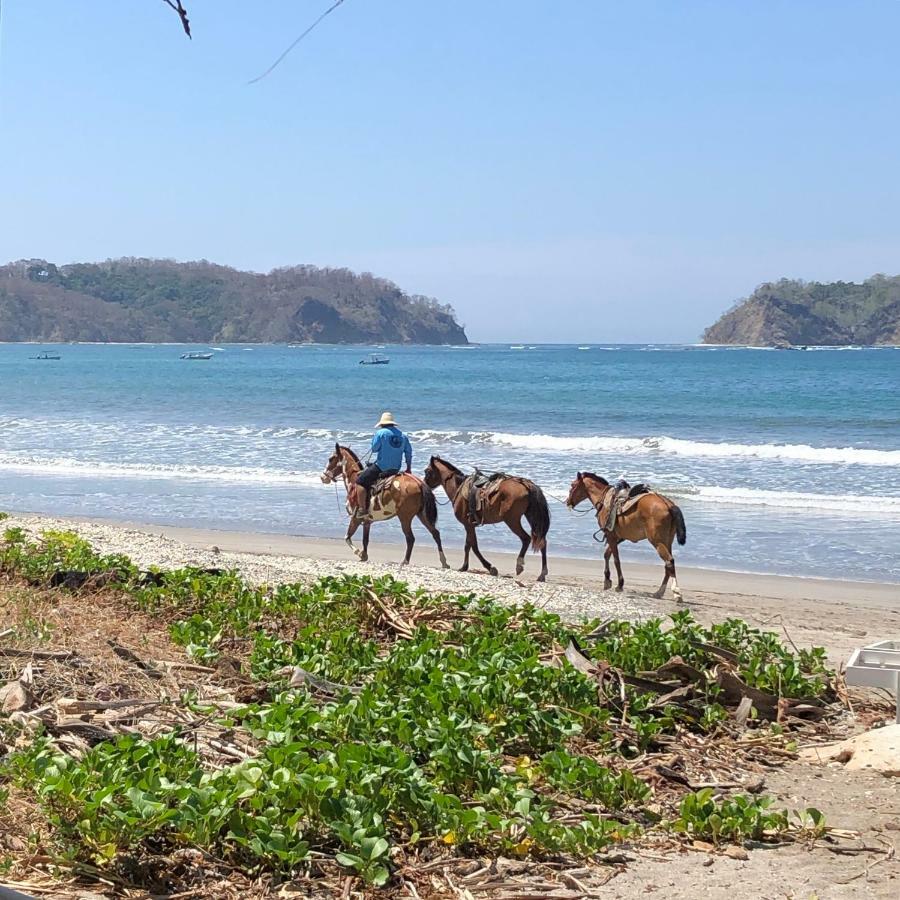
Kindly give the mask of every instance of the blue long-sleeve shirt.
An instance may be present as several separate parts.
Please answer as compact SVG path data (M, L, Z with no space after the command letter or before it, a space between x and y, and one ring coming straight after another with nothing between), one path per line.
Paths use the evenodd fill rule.
M411 467L412 461L412 448L408 438L397 426L385 426L377 429L372 438L371 449L376 455L375 464L383 471L401 469L404 458L407 467Z

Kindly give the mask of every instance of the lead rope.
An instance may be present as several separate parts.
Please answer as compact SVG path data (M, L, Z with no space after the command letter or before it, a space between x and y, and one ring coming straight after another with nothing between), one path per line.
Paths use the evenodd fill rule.
M596 510L592 509L578 510L574 508L569 511L576 517L583 517L589 515ZM543 493L561 505L568 507L568 504L566 500L562 500L551 493L544 491Z

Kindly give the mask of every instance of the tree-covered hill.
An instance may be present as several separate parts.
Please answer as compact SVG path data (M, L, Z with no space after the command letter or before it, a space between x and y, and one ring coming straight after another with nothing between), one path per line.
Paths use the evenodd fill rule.
M845 282L823 283L784 279L759 286L750 297L741 301L703 333L704 343L761 345L798 344L805 345L900 344L900 276L875 275L862 283Z
M20 261L0 267L0 341L288 342L293 341L331 342L466 343L468 339L450 307L428 297L409 295L388 280L343 269L323 269L312 266L283 267L264 274L241 271L204 261L180 263L169 260L126 258L103 262L60 266L41 260Z

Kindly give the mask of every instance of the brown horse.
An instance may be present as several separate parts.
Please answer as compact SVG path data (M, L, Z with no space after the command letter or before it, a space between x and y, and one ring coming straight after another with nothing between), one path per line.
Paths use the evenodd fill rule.
M547 575L547 536L550 525L550 515L546 500L540 488L528 479L506 476L485 503L481 523L473 522L470 515L468 491L461 489L468 476L452 464L434 455L424 473L425 483L432 488L443 486L457 518L466 529L466 539L464 561L460 571L468 571L470 550L474 550L477 557L493 576L499 573L483 556L478 546L476 531L477 525L504 522L521 541L521 550L516 561L516 574L520 575L524 568L524 558L529 545L536 551L540 549L542 557L542 569L537 581L544 582ZM531 535L524 529L521 523L523 514L531 528Z
M336 443L321 478L323 483L328 484L341 477L347 492L350 520L345 540L360 560L367 561L370 528L373 521L384 521L398 517L406 540L406 554L402 564L409 564L415 540L411 525L413 518L417 516L435 540L443 568L449 568L442 546L440 534L437 528L437 506L433 491L420 479L407 473L394 475L387 487L372 498L370 519L361 519L353 512L351 500L357 488L355 481L362 469L362 464L356 454L349 448ZM361 552L354 544L352 538L361 523L363 527L363 543Z
M604 590L612 587L609 559L613 556L618 576L617 591L621 591L625 585L620 563L618 546L621 541L638 542L647 539L654 547L665 565L665 574L662 582L654 597L659 599L663 598L670 577L673 583L672 592L678 602L682 602L683 596L677 582L675 564L671 549L675 537L680 545L686 544L686 527L682 512L678 506L663 496L651 492L642 495L630 509L618 515L612 532L603 529L607 547L605 553ZM578 472L571 485L566 505L572 510L585 499L589 499L596 511L598 524L603 528L601 521L601 507L607 492L613 489L605 479L592 473Z

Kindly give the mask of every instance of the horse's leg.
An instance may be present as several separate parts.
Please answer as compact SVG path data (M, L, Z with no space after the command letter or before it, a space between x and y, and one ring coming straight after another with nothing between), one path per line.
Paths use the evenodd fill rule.
M541 572L537 579L538 582L545 582L548 573L547 554L547 543L546 538L541 548L542 568Z
M619 543L617 540L613 540L611 544L612 554L617 573L617 582L616 591L621 592L624 587L624 577L622 571L619 555Z
M437 527L429 523L425 517L423 509L416 515L432 536L437 546L442 568L450 568L443 550L440 532Z
M401 526L406 540L406 555L401 565L409 565L415 539L411 524L412 518L400 517Z
M474 526L468 524L467 529L467 535L469 544L477 557L493 577L498 575L498 570L490 563L486 559L481 553L478 545L476 532Z
M670 547L666 545L662 540L655 545L657 552L664 564L664 578L659 588L653 596L657 599L661 599L664 597L667 585L670 578L673 580L673 594L677 602L682 602L683 596L681 591L677 584L674 559L672 555Z
M666 586L675 571L674 561L672 558L672 551L660 540L655 546L658 554L663 563L665 573L661 584L653 596L660 601L666 594Z
M605 565L604 574L604 585L603 589L607 590L611 589L612 585L610 567L610 559L612 555L612 546L608 541L604 555L604 561Z
M469 567L471 544L471 527L467 522L463 522L466 532L466 539L464 549L464 559L463 564L458 571L464 572L468 571Z
M521 540L521 549L516 561L516 575L520 575L523 571L526 552L531 541L531 537L525 530L521 523L521 519L507 519L506 523L510 529Z
M368 561L368 547L369 543L371 522L365 521L363 524L363 534L362 553L359 557L361 561Z
M360 524L359 518L351 517L345 537L345 540L347 544L358 558L361 558L361 554L358 548L353 544L352 537L357 530Z

